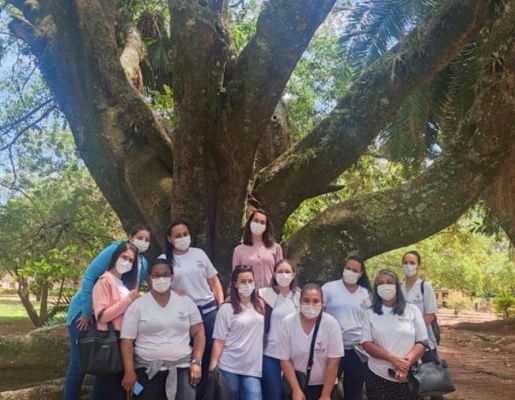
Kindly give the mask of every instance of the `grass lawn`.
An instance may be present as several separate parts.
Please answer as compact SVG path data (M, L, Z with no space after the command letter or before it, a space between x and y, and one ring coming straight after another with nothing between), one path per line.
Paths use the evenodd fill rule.
M29 319L21 301L0 300L0 334L15 334L26 333L35 328ZM33 303L37 311L40 303Z

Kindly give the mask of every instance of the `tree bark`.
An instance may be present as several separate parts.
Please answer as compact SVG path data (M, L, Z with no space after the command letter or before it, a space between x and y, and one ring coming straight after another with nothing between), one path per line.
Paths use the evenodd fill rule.
M330 114L303 139L262 171L257 178L254 196L260 200L271 213L276 224L281 226L303 200L327 192L330 185L342 172L356 162L367 147L415 88L431 79L459 54L463 47L479 29L487 18L489 1L483 0L453 0L437 13L429 15L426 21L362 74Z
M418 178L398 188L374 193L344 202L328 209L288 239L288 257L299 263L303 278L323 282L340 275L343 260L349 255L357 252L366 258L416 242L441 230L459 217L468 207L474 203L495 180L508 159L515 139L515 126L513 120L513 111L515 104L515 44L512 39L515 35L515 10L511 9L495 22L490 33L491 43L497 43L498 47L489 48L489 54L497 54L502 63L492 63L483 73L476 87L476 97L449 145L445 149L445 155Z
M515 246L515 146L512 146L510 155L503 165L501 173L495 182L485 194L486 204L493 213L498 219L502 227L508 236L513 246Z
M27 21L14 18L9 27L13 33L27 42L37 59L41 71L55 98L71 127L77 147L89 170L126 229L138 222L147 222L154 231L161 233L169 215L171 186L172 150L169 133L134 86L129 81L119 59L122 50L116 47L115 28L111 7L99 1L50 1L40 0L37 7L32 7L28 1L22 10Z
M29 287L28 283L26 279L22 277L18 277L18 289L17 291L20 299L31 321L35 327L39 327L43 325L42 324L38 315L38 314L30 300L30 296Z
M147 222L160 240L169 217L186 219L190 223L195 244L206 250L223 276L229 272L232 249L239 240L247 198L254 196L270 211L274 224L280 226L303 199L334 189L329 184L347 167L353 164L414 88L432 77L453 59L486 19L488 0L453 0L361 76L329 116L304 139L261 171L254 191L256 154L275 135L264 136L287 81L315 31L331 10L335 0L272 0L266 3L257 23L256 35L237 57L227 24L227 1L168 0L172 46L171 66L174 107L174 130L170 133L140 93L138 62L144 51L137 30L127 31L123 49L118 47L116 39L119 2L107 0L44 0L34 1L7 0L23 11L26 21L15 17L9 26L14 34L28 43L55 98L71 127L80 153L100 188L126 228L137 222ZM321 216L290 240L292 252L305 265L305 260L299 254L303 237L325 217ZM387 250L398 243L379 235L371 248ZM363 207L360 199L340 207L353 212ZM363 227L349 224L349 236L360 237ZM457 211L453 209L438 224L451 223ZM415 196L403 204L409 209L417 206ZM418 185L432 193L432 186L421 181ZM472 198L480 190L471 188ZM288 143L279 143L274 152Z

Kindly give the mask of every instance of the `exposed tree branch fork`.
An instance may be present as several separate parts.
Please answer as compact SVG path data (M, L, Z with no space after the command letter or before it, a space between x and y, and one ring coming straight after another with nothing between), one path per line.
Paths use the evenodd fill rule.
M172 136L152 111L120 59L121 53L129 55L130 65L143 54L136 31L130 30L126 50L118 48L115 35L116 3L108 0L35 1L7 0L22 11L26 20L14 19L10 30L30 45L61 109L68 119L81 154L100 187L126 226L138 221L147 221L159 234L169 215L185 218L191 222L201 243L214 255L225 261L237 239L248 190L271 212L275 224L281 226L292 211L305 199L331 190L331 182L356 161L403 102L416 87L431 79L455 58L463 47L490 18L488 0L452 0L362 74L332 112L304 139L259 172L254 188L253 163L259 143L292 72L316 30L333 7L335 0L269 0L258 19L256 35L237 57L227 25L227 1L170 0L174 105L176 125ZM369 257L397 246L389 237L401 236L406 244L449 224L488 186L482 167L491 174L498 173L496 161L485 167L481 157L494 154L501 163L505 154L496 147L476 146L481 138L473 128L480 126L481 133L503 143L511 138L500 126L491 127L484 113L480 120L470 119L458 132L481 158L470 161L457 157L468 169L451 162L451 156L439 162L412 185L349 201L327 211L291 238L289 245L292 255L306 266L321 258L315 246L333 251L336 258L356 248ZM372 215L374 203L405 208L406 220L420 227L408 236L407 231L381 234L381 220ZM444 204L452 208L451 213L423 231L430 213L409 212L422 204L443 206L445 196L441 191L453 194ZM325 247L312 240L308 246L304 240L314 233L331 232L330 226L334 227L334 239L328 239ZM493 79L478 88L478 99L497 84ZM435 176L440 173L447 174L446 187L436 185ZM504 107L492 107L491 112L502 120ZM498 101L509 101L505 89ZM416 186L417 195L407 195ZM428 200L421 204L419 195ZM457 183L461 190L451 190ZM503 73L510 74L509 64Z

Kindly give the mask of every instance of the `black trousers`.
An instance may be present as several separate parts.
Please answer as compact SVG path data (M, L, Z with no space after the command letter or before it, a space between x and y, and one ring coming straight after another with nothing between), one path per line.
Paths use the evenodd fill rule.
M340 369L343 374L344 400L362 400L362 394L364 382L365 380L366 364L362 362L354 350L346 349L345 352L345 356L341 358L340 365Z
M121 384L124 374L122 371L121 373L108 375L97 375L95 378L95 392L93 396L95 400L126 400L126 393Z

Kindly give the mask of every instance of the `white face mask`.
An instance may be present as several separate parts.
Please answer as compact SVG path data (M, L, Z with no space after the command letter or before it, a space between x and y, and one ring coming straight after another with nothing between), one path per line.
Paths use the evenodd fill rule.
M307 318L309 319L313 319L318 317L321 312L323 306L319 305L301 305L300 308L301 313Z
M277 273L275 277L277 282L279 286L284 287L288 287L293 280L293 273Z
M152 281L152 289L159 293L163 293L169 290L171 285L171 277L161 277L159 278L153 278Z
M189 235L184 237L175 239L173 240L173 244L175 248L181 251L185 251L186 250L190 247L191 242L191 238Z
M122 275L127 272L128 272L132 269L133 263L130 261L124 260L124 259L120 257L116 262L115 267L116 271L120 274Z
M266 229L266 224L262 224L257 222L252 221L250 224L250 230L252 234L257 235L262 235Z
M377 292L380 297L384 300L387 301L391 300L395 297L396 293L396 285L394 284L379 284L377 288Z
M344 269L343 274L343 279L345 283L350 284L356 284L360 277L360 274L350 270L346 269Z
M255 284L253 283L248 283L250 284L243 285L238 287L238 293L242 296L246 297L250 297L251 296L255 289Z
M149 245L150 243L144 240L140 239L134 239L132 242L132 243L138 250L141 253L145 252L149 247Z
M417 274L417 265L415 264L403 264L403 267L404 273L407 277L411 277Z

